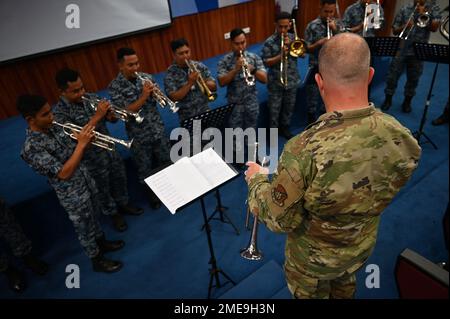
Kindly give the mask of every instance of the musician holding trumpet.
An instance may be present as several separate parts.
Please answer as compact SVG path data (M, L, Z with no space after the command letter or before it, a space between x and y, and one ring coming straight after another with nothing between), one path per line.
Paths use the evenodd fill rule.
M404 100L402 104L402 111L409 114L412 110L411 102L416 93L416 89L423 71L423 61L420 61L415 55L413 45L414 42L428 43L430 37L430 33L438 30L441 17L439 7L434 1L418 0L410 0L411 2L402 7L395 17L392 27L393 34L400 37L403 41L401 44L396 56L392 59L386 81L385 96L385 100L381 108L386 111L392 106L392 98L396 90L398 80L406 66L406 72L407 80L404 89Z
M99 197L101 201L103 213L111 218L113 227L118 231L125 231L128 227L122 214L139 215L144 211L129 204L126 172L124 162L118 152L110 151L100 147L90 147L85 152L83 161L89 172L95 181L99 192ZM55 79L60 93L60 97L57 103L53 108L53 112L56 121L62 124L71 123L82 127L86 125L94 126L97 132L106 135L110 135L106 125L106 120L113 122L117 121L111 111L111 106L109 102L105 100L101 100L97 103L92 102L99 98L94 94L86 93L81 77L77 71L72 69L64 68L57 72Z
M294 137L289 128L295 105L297 90L300 81L300 77L297 65L297 58L290 54L290 46L294 39L294 35L287 33L291 26L291 15L286 12L280 12L276 17L275 22L276 32L265 40L261 53L264 64L268 69L268 106L270 114L269 124L271 128L279 128L279 134L287 139Z
M188 43L186 39L182 38L171 42L171 47L173 54L174 62L167 70L167 74L164 80L164 84L165 90L170 99L178 102L179 109L178 113L180 123L184 120L205 112L210 110L208 103L214 101L218 95L215 92L217 88L216 83L209 70L202 62L191 60L191 51Z
M34 171L48 178L48 182L55 191L61 205L65 210L73 224L79 240L87 255L91 259L94 271L110 273L120 270L122 266L121 262L108 259L104 257L104 253L120 249L124 246L124 242L120 240L116 241L107 241L97 219L101 206L96 185L88 170L82 161L85 153L96 134L92 125L86 125L77 132L72 132L77 141L76 146L73 139L69 138L59 126L53 124L54 117L50 107L45 98L35 95L23 95L18 98L17 103L18 110L28 124L25 141L21 153L21 157Z
M230 31L230 39L232 52L225 55L218 63L218 79L220 87L227 86L227 96L228 102L235 104L230 120L229 126L232 128L241 128L245 131L248 127L256 130L259 112L259 103L257 98L256 81L263 83L267 83L267 74L261 58L256 54L246 51L247 45L245 32L241 29L237 28ZM234 145L235 154L245 151L240 139ZM236 157L236 164L239 168L244 165L244 161L239 162Z
M325 113L325 108L316 83L314 80L314 76L318 71L318 57L321 47L334 35L343 30L343 26L342 21L336 18L337 12L336 0L320 0L320 11L319 16L308 24L305 30L305 38L309 55L309 75L306 80L307 108L307 121L308 125L316 121L317 117L321 114Z
M356 273L367 261L375 247L381 213L406 183L416 168L421 154L421 149L411 132L392 117L376 109L368 99L368 85L374 76L374 69L369 66L370 50L365 40L360 36L350 33L340 33L324 44L319 55L319 73L314 75L327 110L313 125L287 142L282 153L276 170L270 180L265 169L253 162L247 163L248 169L245 174L248 185L248 209L273 232L287 234L284 270L289 290L295 298L353 298L356 290Z
M151 75L141 72L138 55L132 48L120 48L117 52L117 56L118 66L120 71L116 78L109 84L108 88L109 94L114 105L119 105L131 112L139 112L143 119L140 123L137 121L129 121L125 123L125 128L129 139L133 140L133 144L131 148L132 157L137 168L137 173L139 182L146 193L150 205L153 209L157 209L162 205L159 199L153 192L143 181L152 174L153 170L158 168L170 161L169 155L170 145L169 140L166 135L164 125L158 110L154 92L155 88L155 84Z

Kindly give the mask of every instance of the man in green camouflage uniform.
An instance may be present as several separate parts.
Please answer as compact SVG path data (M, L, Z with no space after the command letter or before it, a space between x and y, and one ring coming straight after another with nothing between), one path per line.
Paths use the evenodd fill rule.
M420 147L409 131L392 117L381 112L368 102L368 86L375 71L369 67L370 51L363 37L349 33L343 33L332 38L322 48L319 57L319 73L315 77L327 110L317 121L287 143L281 156L278 167L271 182L261 167L254 163L248 163L249 168L246 172L246 179L249 185L248 199L251 211L273 232L287 232L285 272L289 289L296 298L353 298L356 285L356 271L363 266L374 249L381 213L409 178L418 164L421 152ZM338 57L335 52L342 52Z

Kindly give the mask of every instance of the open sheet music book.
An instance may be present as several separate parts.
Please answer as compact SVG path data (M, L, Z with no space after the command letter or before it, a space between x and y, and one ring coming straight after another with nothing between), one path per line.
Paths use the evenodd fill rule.
M227 165L220 156L211 148L208 149L189 158L185 157L179 160L170 166L151 176L145 179L146 184L150 187L168 209L173 215L181 207L234 177L239 174Z

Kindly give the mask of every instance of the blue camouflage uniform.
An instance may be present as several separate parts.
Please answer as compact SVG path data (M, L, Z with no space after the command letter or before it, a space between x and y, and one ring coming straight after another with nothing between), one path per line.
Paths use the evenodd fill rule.
M180 123L187 119L210 110L207 97L202 93L197 84L194 84L189 92L182 100L178 101L177 105L179 108L178 114ZM188 82L189 69L187 66L181 67L174 62L173 64L169 66L164 82L165 91L168 96L182 87ZM206 83L207 80L215 81L206 65L200 62L192 61L196 66L198 70Z
M21 227L18 223L15 217L13 212L7 207L5 202L0 198L0 237L7 243L11 250L14 256L20 258L25 256L31 252L32 246L31 242L26 236L23 231ZM0 246L0 272L5 271L8 267L8 258L5 252L1 252L1 244Z
M88 257L93 258L99 254L99 249L96 239L103 238L103 233L97 219L99 213L101 209L97 188L93 179L90 175L86 167L81 163L68 180L62 180L57 177L58 172L61 170L65 162L72 156L75 144L63 131L62 128L54 126L46 133L34 131L27 129L26 134L26 138L21 153L22 159L34 170L38 173L47 177L50 184L55 191L61 205L66 211L73 224L79 240L85 251Z
M117 206L125 206L128 202L127 180L124 163L120 155L116 152L111 152L105 149L95 146L91 146L85 152L83 158L83 162L90 174L94 179L98 188L104 215L113 215L117 213ZM80 103L70 103L62 96L57 104L53 107L53 113L57 122L62 123L69 122L82 127L86 125L95 114L95 111L89 102L83 101ZM97 124L95 130L100 133L111 136L107 128L105 118ZM84 94L90 98L99 98L94 94Z
M140 124L135 121L127 121L125 125L129 140L133 139L133 143L131 147L131 152L137 168L138 176L140 183L144 183L144 179L151 175L152 170L169 161L169 156L170 144L165 132L164 124L158 111L156 101L150 96L140 110L140 114L144 119ZM125 107L138 100L143 88L142 81L137 79L133 81L127 80L121 72L110 84L108 88L112 103L117 106ZM143 74L143 76L154 82L150 74Z
M257 128L257 123L259 111L259 105L257 95L256 83L252 86L247 85L242 71L239 71L231 82L227 85L227 97L229 104L234 103L235 105L231 115L229 124L231 128L241 128L245 130L248 128ZM218 63L218 77L224 76L234 69L236 64L236 54L232 52L225 55ZM253 74L261 70L266 71L261 58L257 55L248 51L244 51L244 56L249 65L251 65L255 67ZM243 145L238 144L236 150L241 150Z
M289 55L288 58L288 65L287 72L288 84L286 88L281 84L280 77L280 63L276 63L268 68L268 106L270 113L270 127L274 128L283 127L289 127L292 115L293 115L296 99L297 89L300 83L300 76L297 67L297 59ZM277 32L276 32L268 38L267 38L263 45L261 56L265 64L266 63L266 59L273 58L281 53L281 35ZM294 41L294 35L288 34L290 40Z
M343 23L346 28L351 28L355 27L364 23L364 21L366 6L365 2L358 0L353 4L348 7L344 12ZM369 27L366 32L366 37L376 37L376 31L373 27L371 28ZM380 5L380 17L381 27L385 26L384 25L384 10ZM361 36L363 36L363 29L362 29L356 33Z
M311 68L310 77L306 81L307 105L308 119L315 120L317 116L317 111L321 114L325 113L325 108L313 75L318 72L318 59L320 48L317 48L314 52L309 54L309 67ZM327 23L319 17L307 24L305 31L305 43L309 46L322 39L327 37ZM338 30L343 30L343 25L341 21L337 19L336 23Z
M416 26L409 36L407 41L402 42L396 56L392 59L386 81L385 95L394 95L397 87L398 80L406 65L407 79L404 91L404 97L414 97L418 83L423 71L423 62L416 58L413 46L414 42L428 43L430 36L430 31L425 28L420 28ZM401 28L407 23L409 18L416 7L411 0L411 3L402 7L395 17L393 25L393 28ZM432 2L431 5L428 1L426 6L433 20L441 18L439 6Z

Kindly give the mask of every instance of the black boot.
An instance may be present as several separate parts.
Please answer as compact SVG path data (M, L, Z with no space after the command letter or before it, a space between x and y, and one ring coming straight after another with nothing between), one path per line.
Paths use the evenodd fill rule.
M133 206L129 204L123 206L119 206L119 213L120 213L124 215L131 215L136 216L141 215L144 211L142 208Z
M392 105L392 95L387 95L386 94L385 99L381 107L381 108L383 111L387 111Z
M124 218L121 214L117 213L113 215L111 215L111 219L114 229L115 229L120 232L122 232L126 231L128 227L126 222Z
M402 105L402 111L405 113L410 113L412 110L411 106L411 102L413 97L411 96L405 96L405 98Z
M157 210L155 209L159 209L161 206L161 202L154 192L148 187L146 187L146 190L147 198L149 202L151 208Z
M122 267L123 266L122 262L108 259L106 259L100 252L97 256L91 259L92 260L93 270L96 272L100 272L111 273L119 271Z
M101 252L102 253L106 253L115 251L119 250L124 247L125 243L123 240L118 240L112 241L106 240L105 236L102 237L96 240L96 241L98 245Z
M291 139L294 135L290 132L289 128L285 126L279 128L279 134L287 139Z
M30 269L34 274L42 276L46 274L48 270L48 264L32 255L33 254L28 254L22 258L24 263L26 267Z
M8 265L8 267L4 272L8 279L8 284L11 290L15 291L16 292L22 292L26 289L27 285L24 275L16 268L10 265Z

